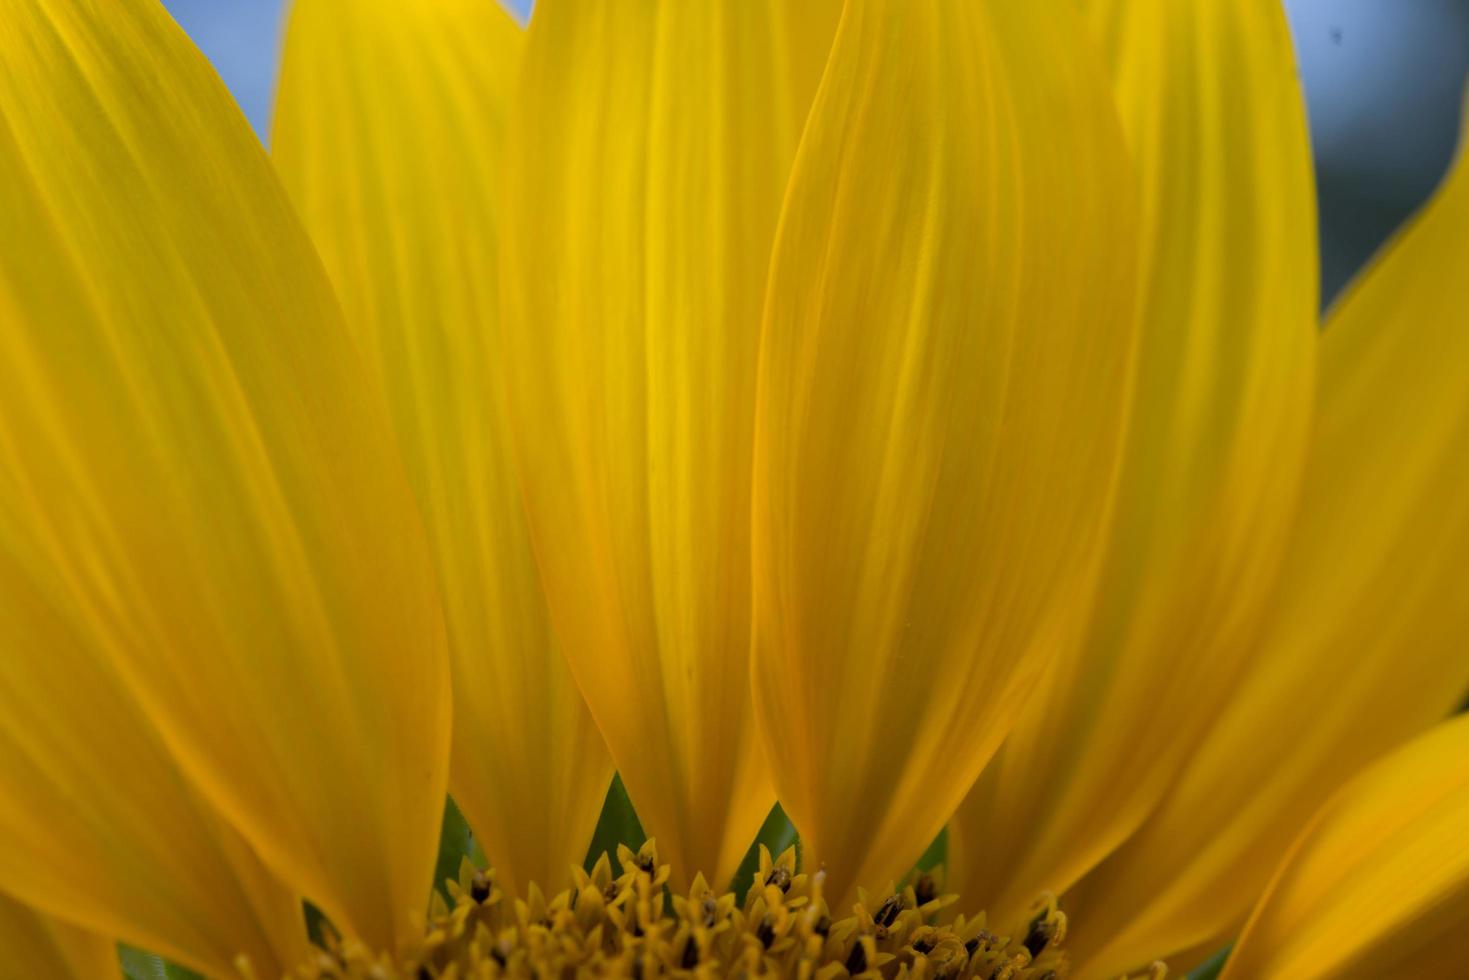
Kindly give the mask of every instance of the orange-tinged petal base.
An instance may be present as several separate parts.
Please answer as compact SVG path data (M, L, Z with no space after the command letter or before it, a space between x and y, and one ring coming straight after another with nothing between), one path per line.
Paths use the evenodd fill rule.
M31 980L44 977L53 980L92 980L116 973L116 957L113 944L104 938L52 919L0 893L0 980Z

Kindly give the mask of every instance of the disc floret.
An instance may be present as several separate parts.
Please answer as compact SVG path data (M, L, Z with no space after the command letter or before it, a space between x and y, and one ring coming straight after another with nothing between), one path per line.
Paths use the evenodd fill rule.
M732 891L715 891L700 873L684 895L668 889L670 868L659 863L654 840L635 851L619 845L616 864L604 853L589 872L573 868L571 886L549 898L533 883L524 897L509 897L498 885L493 871L462 862L458 879L447 882L448 901L436 893L420 939L395 959L328 935L320 949L295 974L302 980L477 980L500 977L699 977L765 976L825 980L856 976L948 980L1056 980L1065 974L1066 916L1048 895L1016 929L992 932L984 915L952 914L958 896L942 893L942 871L918 875L902 887L874 893L859 890L858 901L840 919L833 915L823 891L826 874L799 872L795 847L774 858L764 846L743 901Z

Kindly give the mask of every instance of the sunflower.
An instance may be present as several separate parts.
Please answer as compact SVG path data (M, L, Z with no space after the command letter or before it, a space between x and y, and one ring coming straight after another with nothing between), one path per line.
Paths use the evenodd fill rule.
M1304 115L1283 17L1274 0L669 0L541 0L526 32L489 0L295 0L269 156L157 0L0 0L0 977L115 977L118 940L218 978L718 974L1101 978L1200 962L1234 937L1227 977L1454 977L1469 961L1469 721L1446 721L1469 684L1469 598L1459 564L1469 541L1469 177L1462 168L1319 324L1314 195ZM615 767L655 843L581 866ZM495 871L470 862L428 903L445 793L461 806ZM802 841L724 891L776 800ZM909 874L936 836L948 843L943 872ZM308 943L303 897L328 924Z

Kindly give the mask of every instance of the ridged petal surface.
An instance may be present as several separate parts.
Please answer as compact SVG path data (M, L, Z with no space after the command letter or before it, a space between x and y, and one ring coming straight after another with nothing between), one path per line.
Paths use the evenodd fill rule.
M0 591L6 671L37 688L5 689L42 712L58 662L76 671L78 689L61 700L90 714L51 719L48 747L8 711L0 725L21 757L57 756L58 772L96 774L98 782L66 785L94 807L153 808L164 836L171 804L142 800L133 767L99 765L134 750L102 741L146 718L194 786L291 886L329 911L342 928L387 946L426 900L448 769L448 668L432 566L381 403L361 364L320 264L247 124L204 59L153 0L5 0L0 3L0 461L0 568L12 586ZM6 801L57 789L48 779L10 766L0 771Z
M1202 725L1214 716L1251 650L1297 497L1312 401L1318 309L1314 183L1304 107L1283 10L1278 0L1103 0L1086 4L1108 65L1142 187L1141 337L1124 466L1097 603L1082 642L1063 657L953 822L950 884L978 905L1000 913L1022 911L1042 890L1063 891L1126 839L1158 801Z
M264 976L288 967L306 951L299 897L266 872L252 850L194 792L117 674L102 660L84 629L69 621L40 584L26 578L9 555L0 564L0 629L9 652L0 662L0 834L11 844L0 850L0 877L7 889L38 908L217 976L232 975L234 957L244 954Z
M1068 943L1090 975L1105 976L1179 949L1223 940L1239 923L1296 832L1337 785L1367 762L1448 715L1469 688L1469 591L1461 567L1469 546L1469 316L1458 287L1469 274L1469 169L1463 159L1425 211L1378 257L1331 313L1322 338L1316 415L1301 507L1256 659L1164 803L1133 839L1091 877L1072 899L1076 927Z
M756 707L781 802L802 835L808 866L826 865L833 898L905 873L956 808L1085 608L1116 468L1134 331L1135 220L1132 175L1105 79L1080 22L1066 3L856 0L848 5L800 152L784 211L766 310L756 454Z
M1221 980L1301 980L1397 977L1408 978L1448 978L1460 975L1469 956L1469 774L1469 718L1458 718L1409 743L1353 779L1315 816L1276 873L1231 954Z
M0 893L0 980L94 980L118 974L117 955L114 942L56 921Z
M327 266L352 327L389 399L398 441L427 526L444 600L455 696L451 788L509 893L521 893L528 880L556 884L585 856L612 772L609 758L555 641L538 577L519 487L511 463L502 376L499 298L500 207L507 119L521 53L522 31L496 3L485 0L297 0L290 17L272 144L273 158Z
M749 696L751 462L760 320L771 244L790 165L840 7L834 0L796 4L767 0L598 3L542 0L532 18L509 146L504 248L505 364L517 458L555 631L641 818L681 882L698 870L727 882L771 807L773 796L752 723Z

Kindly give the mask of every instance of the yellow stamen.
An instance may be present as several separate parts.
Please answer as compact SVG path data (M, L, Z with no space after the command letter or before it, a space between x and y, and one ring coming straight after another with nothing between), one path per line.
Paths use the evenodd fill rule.
M1030 919L1006 934L989 931L984 914L972 917L948 913L958 896L942 894L939 876L926 874L876 900L863 891L847 917L834 919L823 896L824 873L797 873L794 847L774 860L764 847L743 904L732 892L716 893L699 874L687 895L671 895L666 888L670 868L658 864L654 841L639 850L617 849L622 873L615 877L605 854L590 873L575 868L573 885L548 901L534 883L524 898L510 899L496 885L493 873L463 862L458 881L447 882L453 905L436 896L422 940L395 958L332 937L295 975L303 980L463 980L496 977L729 977L737 974L827 980L850 976L1000 980L1055 980L1065 974L1066 917L1049 895L1038 903Z

